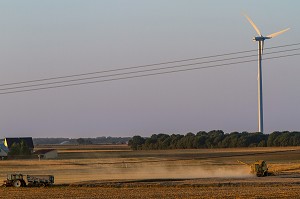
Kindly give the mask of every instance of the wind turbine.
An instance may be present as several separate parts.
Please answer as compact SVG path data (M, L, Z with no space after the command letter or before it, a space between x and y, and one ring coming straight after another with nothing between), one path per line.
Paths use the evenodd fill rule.
M269 35L265 37L263 36L258 28L255 24L248 16L244 14L244 15L250 23L255 30L259 36L253 38L253 41L257 41L258 43L258 131L263 133L264 129L263 128L263 103L262 84L262 57L264 45L264 41L267 39L270 39L275 37L289 30L290 28L285 29L275 33Z

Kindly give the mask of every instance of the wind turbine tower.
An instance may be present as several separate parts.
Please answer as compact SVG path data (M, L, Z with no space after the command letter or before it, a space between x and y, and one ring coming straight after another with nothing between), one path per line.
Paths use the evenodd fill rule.
M264 41L267 39L270 39L275 37L289 30L290 28L285 29L281 31L271 34L265 37L263 36L258 28L250 18L246 15L245 16L255 30L257 32L258 36L253 38L253 41L257 41L258 43L258 132L264 133L263 118L263 103L262 80L262 57L264 45Z

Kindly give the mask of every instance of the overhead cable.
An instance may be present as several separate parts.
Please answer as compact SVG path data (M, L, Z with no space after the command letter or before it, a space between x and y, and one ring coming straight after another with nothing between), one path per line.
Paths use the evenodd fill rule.
M0 91L6 90L17 89L33 87L42 86L48 85L65 83L72 82L82 81L84 80L97 79L109 77L127 75L140 73L156 71L165 70L167 69L180 68L188 66L199 65L226 61L240 59L252 57L256 57L258 55L249 55L245 56L242 56L230 58L216 60L201 62L192 63L179 65L150 69L134 71L121 73L112 74L99 76L89 77L67 80L50 82L37 84L20 86L5 88L0 88ZM296 49L283 50L274 52L266 53L264 54L266 55L275 54L285 52L297 51L300 50L300 48L296 48Z
M0 87L12 85L22 84L38 82L43 81L48 81L53 80L70 78L75 77L91 75L105 73L120 71L127 70L142 68L156 66L170 64L197 60L213 58L225 56L240 54L258 51L256 50L244 50L246 51L241 51L229 53L206 56L194 58L177 60L173 61L162 62L158 63L150 64L135 66L122 68L118 68L109 70L96 71L92 72L69 75L61 76L46 78L31 80L23 81L8 83L0 84ZM293 44L292 44L277 46L266 48L265 47L265 51L268 50L272 49L283 48L292 46L296 46L300 45L300 43L295 43Z
M115 78L93 81L84 82L78 83L68 84L53 86L37 88L20 90L12 91L1 92L0 95L16 93L27 92L41 90L45 90L49 89L66 87L82 85L90 84L107 82L121 80L137 78L149 76L153 76L165 74L175 73L202 69L213 68L224 66L234 65L239 64L247 63L257 61L256 59L252 59L252 60L241 61L222 64L212 65L208 66L198 67L184 69L161 72L146 74L132 76ZM291 54L279 56L274 57L264 58L264 60L269 60L283 58L288 57L299 56L300 54L300 53L294 53L296 54Z

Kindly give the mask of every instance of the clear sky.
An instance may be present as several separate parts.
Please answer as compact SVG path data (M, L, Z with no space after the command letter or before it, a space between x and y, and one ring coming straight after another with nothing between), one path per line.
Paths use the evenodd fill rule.
M300 1L290 0L253 0L249 1L233 0L222 1L212 0L153 0L149 1L133 0L53 0L43 1L37 0L0 1L0 84L119 68L247 50L256 49L256 43L252 41L255 31L241 14L246 12L265 35L290 27L290 31L266 42L265 47L277 46L287 44L300 43ZM137 134L147 136L155 133L185 133L220 129L226 132L239 131L257 132L257 62L171 74L63 88L4 95L0 95L0 136L67 137L130 136ZM284 59L264 61L263 70L265 133L277 130L300 130L300 78L299 56Z

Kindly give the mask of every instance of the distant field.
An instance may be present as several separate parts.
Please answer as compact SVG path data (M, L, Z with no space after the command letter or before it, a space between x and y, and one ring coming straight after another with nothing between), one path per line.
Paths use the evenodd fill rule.
M151 198L169 196L184 198L199 198L201 194L206 195L212 194L212 188L217 196L223 197L239 193L239 196L247 198L254 191L258 193L262 185L267 189L263 194L269 193L275 197L280 194L291 197L300 192L296 191L300 182L300 147L276 148L251 148L229 149L208 149L186 150L140 151L132 151L125 145L107 145L70 146L53 145L49 146L39 146L39 148L57 148L59 153L59 158L55 160L14 160L0 161L0 178L4 180L7 173L17 172L29 174L51 174L55 176L55 187L45 189L42 195L49 191L53 194L77 194L84 197L91 189L96 194L85 198L97 198L97 194L114 194L115 198L122 198L121 192L131 197L125 198L136 198L143 197ZM265 159L272 170L277 172L277 176L258 178L249 174L249 168L236 162L239 160L250 163L258 159ZM28 194L32 192L40 192L41 188L21 188L19 193ZM17 194L16 188L1 188L4 194ZM99 187L94 189L90 186ZM208 190L202 187L209 187ZM175 188L179 192L174 192Z

